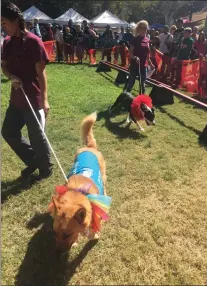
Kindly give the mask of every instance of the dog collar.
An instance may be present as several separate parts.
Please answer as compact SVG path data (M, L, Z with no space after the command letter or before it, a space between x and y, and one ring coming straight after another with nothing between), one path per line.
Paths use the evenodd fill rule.
M67 191L75 191L79 192L84 195L89 199L92 209L92 228L94 232L99 232L101 228L100 220L102 219L102 220L106 221L110 218L109 217L107 213L111 205L111 197L103 195L97 194L90 194L88 193L91 187L91 184L87 184L82 187L77 189L69 190L67 186L66 185L58 186L55 188L56 192L60 197L64 195Z

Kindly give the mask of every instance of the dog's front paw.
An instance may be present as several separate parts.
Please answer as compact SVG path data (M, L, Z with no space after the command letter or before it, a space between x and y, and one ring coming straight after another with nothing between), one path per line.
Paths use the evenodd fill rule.
M91 232L88 237L89 240L98 240L100 237L100 233Z
M140 127L138 127L139 131L144 131L144 128Z
M93 236L93 240L98 240L100 237L100 233L95 233L94 238Z

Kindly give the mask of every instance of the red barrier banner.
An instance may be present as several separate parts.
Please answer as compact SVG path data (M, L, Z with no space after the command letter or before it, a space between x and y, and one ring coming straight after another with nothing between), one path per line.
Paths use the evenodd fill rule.
M181 79L179 87L183 89L184 89L190 93L198 93L198 82L200 70L200 61L199 59L197 60L182 61L182 70Z
M200 62L200 73L198 81L198 92L201 98L207 98L207 59L202 59Z
M55 41L46 41L48 42L43 42L44 46L48 56L50 62L55 62L56 54L56 52Z
M96 65L96 50L94 49L90 49L89 52L90 64L92 65Z
M174 68L175 80L176 83L176 78L179 80L178 87L190 93L198 94L202 97L206 97L207 91L207 59L201 60L203 59L189 60L179 61L163 55L160 51L156 50L151 52L151 57L154 61L156 66L157 72L156 78L157 76L162 83L161 75L163 76L162 72L163 70L162 65L165 64L170 69L172 74ZM173 82L173 76L171 76L171 85Z
M161 72L161 69L163 61L163 55L160 51L156 50L154 52L153 50L153 54L157 65L157 71L160 72Z
M120 54L121 61L120 65L123 67L128 67L129 65L129 51L127 47L123 46L114 46L112 50L112 52L114 55L114 64L118 65L118 60Z

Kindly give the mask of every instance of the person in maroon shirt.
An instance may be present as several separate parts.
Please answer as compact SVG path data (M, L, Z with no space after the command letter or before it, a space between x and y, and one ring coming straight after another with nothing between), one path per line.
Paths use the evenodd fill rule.
M141 76L141 94L144 94L145 92L146 71L148 64L153 68L155 68L154 67L149 57L150 53L150 47L149 42L151 41L147 38L146 34L148 29L148 22L144 21L139 21L141 22L138 22L134 30L135 32L135 36L132 40L130 44L130 58L131 60L129 69L130 73L129 79L126 88L127 92L131 91L134 85L136 77L137 77Z
M39 127L33 114L24 96L20 87L22 86L29 99L38 118L44 129L45 118L50 108L47 96L47 80L45 70L45 65L49 61L41 39L29 32L25 28L25 22L22 14L17 6L10 2L2 2L1 7L1 24L9 36L4 41L2 57L2 70L5 76L11 80L11 90L10 103L6 113L2 128L2 136L18 156L27 166L21 173L22 177L28 177L37 169L39 169L39 179L48 178L52 173L52 166L49 146L46 141L43 133ZM27 127L30 143L22 136L21 130L25 124Z

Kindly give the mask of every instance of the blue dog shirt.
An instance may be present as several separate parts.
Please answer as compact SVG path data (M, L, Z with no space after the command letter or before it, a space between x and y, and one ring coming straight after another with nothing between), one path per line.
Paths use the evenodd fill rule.
M96 185L99 191L99 194L104 195L104 190L102 178L99 164L98 160L96 156L96 155L91 152L87 151L80 153L76 158L73 166L67 178L71 177L73 175L81 175L91 179Z

